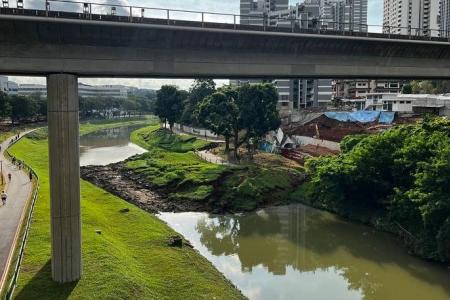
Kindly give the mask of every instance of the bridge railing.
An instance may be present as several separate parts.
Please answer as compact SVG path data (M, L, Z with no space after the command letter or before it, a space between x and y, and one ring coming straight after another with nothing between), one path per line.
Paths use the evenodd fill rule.
M450 31L430 28L400 27L354 23L343 23L333 22L326 19L314 18L302 19L289 16L284 17L276 16L246 15L212 12L208 12L137 6L129 6L117 4L95 3L82 1L60 0L47 0L37 3L31 0L0 0L2 4L0 8L0 13L11 14L19 14L57 18L67 18L84 19L100 21L111 21L141 23L177 25L187 25L199 27L283 32L323 34L394 39L426 40L450 42Z

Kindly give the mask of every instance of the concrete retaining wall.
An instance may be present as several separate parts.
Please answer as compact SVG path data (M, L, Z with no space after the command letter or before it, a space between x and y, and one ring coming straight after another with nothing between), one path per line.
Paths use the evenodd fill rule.
M318 146L327 148L333 150L338 151L342 150L340 148L340 144L338 143L326 140L317 139L305 136L292 136L292 138L297 144L302 145L318 145Z
M195 135L209 138L218 139L219 137L215 134L210 131L211 130L202 129L191 127L185 125L181 126L180 124L174 124L174 128L182 132Z

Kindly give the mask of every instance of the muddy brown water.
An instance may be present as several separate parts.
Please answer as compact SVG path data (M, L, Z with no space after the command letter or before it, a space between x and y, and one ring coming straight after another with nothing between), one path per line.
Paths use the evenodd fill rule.
M250 299L263 299L348 300L359 299L382 300L450 300L450 269L410 256L402 245L390 235L376 231L369 227L344 221L332 214L299 205L266 208L253 213L226 215L213 215L205 213L162 213L158 216L175 230L186 237L197 250L205 257ZM146 151L129 142L129 135L136 127L130 127L117 130L107 130L88 135L81 139L82 150L81 161L83 165L113 163Z
M95 165L106 165L122 161L134 155L145 153L146 150L130 142L130 133L143 126L129 126L120 128L108 129L99 131L85 135L80 138L80 166Z

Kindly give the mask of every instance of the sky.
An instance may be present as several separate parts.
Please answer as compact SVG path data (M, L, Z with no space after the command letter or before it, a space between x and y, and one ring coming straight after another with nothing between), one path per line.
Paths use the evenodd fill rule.
M97 3L105 3L119 5L127 5L157 8L166 8L183 10L217 12L235 14L239 14L239 4L240 0L91 0L88 2ZM80 81L86 84L98 85L107 84L115 84L131 86L140 88L159 89L161 85L168 84L176 85L183 89L188 89L193 80L181 79L145 79L111 78L106 79L102 78L81 78ZM368 13L368 25L382 25L383 0L369 0ZM45 78L39 77L18 77L10 76L10 80L20 83L30 83L45 84ZM27 0L32 6L38 8L45 1L39 0ZM228 81L220 80L215 81L219 86L228 83ZM303 0L290 0L290 4L293 5ZM190 15L179 15L174 17L190 18L192 14ZM375 27L369 27L369 31L377 31ZM206 16L207 21L214 16ZM26 0L24 5L30 5Z

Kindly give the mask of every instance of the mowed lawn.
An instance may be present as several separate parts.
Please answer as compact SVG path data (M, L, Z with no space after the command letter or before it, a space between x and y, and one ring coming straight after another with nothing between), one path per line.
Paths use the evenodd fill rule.
M156 217L84 181L81 182L81 187L83 256L84 274L79 282L60 285L51 281L50 212L47 144L47 140L24 139L12 148L12 153L32 166L39 174L41 186L33 217L33 221L15 295L15 299L192 299L240 299L244 297L210 263L194 250L188 247L174 248L167 246L168 237L177 234ZM96 233L100 229L101 234Z

